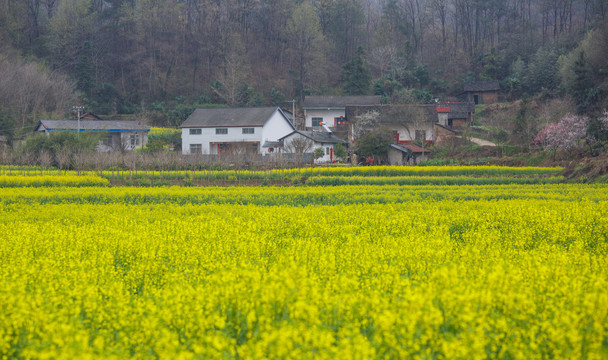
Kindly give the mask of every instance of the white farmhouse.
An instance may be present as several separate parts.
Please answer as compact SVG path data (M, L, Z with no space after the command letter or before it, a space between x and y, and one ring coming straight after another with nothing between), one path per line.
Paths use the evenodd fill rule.
M315 159L315 163L325 163L332 162L336 159L335 152L336 143L345 144L347 143L330 132L312 131L302 131L294 130L294 131L280 139L282 141L284 153L296 153L300 152L305 153L312 153L317 148L323 149L323 155L321 158Z
M379 105L381 102L381 96L307 96L304 101L302 106L305 114L305 128L315 130L321 127L321 122L332 129L340 129L345 124L345 110L348 105L355 105L364 106Z
M274 150L274 146L280 138L294 131L295 127L289 119L290 115L277 107L264 107L260 108L224 108L196 109L181 126L182 130L182 154L209 154L216 155L228 152L241 151L265 154Z

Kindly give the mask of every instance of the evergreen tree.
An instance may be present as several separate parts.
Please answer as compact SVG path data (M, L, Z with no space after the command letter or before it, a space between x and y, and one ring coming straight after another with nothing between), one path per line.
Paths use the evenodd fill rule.
M591 77L591 73L585 57L584 51L581 51L573 66L573 70L575 75L571 90L571 94L574 99L577 106L577 114L584 114L588 109L592 100L592 94L591 90L593 89L593 81Z
M370 89L372 76L365 58L365 51L363 47L359 46L356 54L353 58L343 65L340 80L344 83L343 87L347 95L363 95L368 94Z
M358 156L363 157L383 158L387 155L392 139L392 132L387 129L378 129L363 136L356 141L355 145L355 149Z
M500 74L501 68L498 55L495 48L491 48L491 53L484 56L483 63L483 71L480 77L483 80L495 80L499 78Z
M557 60L558 60L558 56L555 51L547 48L539 48L535 55L532 58L528 66L525 90L531 94L534 94L543 91L553 92L557 88L559 84Z
M92 47L89 41L85 41L79 53L77 62L75 65L75 74L77 82L77 86L79 90L80 90L90 98L92 94L92 91L95 85L94 76L94 68L93 64L91 60L92 56Z

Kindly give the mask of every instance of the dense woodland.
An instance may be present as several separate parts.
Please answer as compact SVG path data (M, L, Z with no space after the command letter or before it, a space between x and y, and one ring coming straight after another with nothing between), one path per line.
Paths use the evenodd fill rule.
M606 104L608 77L608 0L209 0L0 0L0 133L10 137L30 131L39 118L66 118L72 105L85 105L87 110L104 115L134 114L153 125L178 126L196 105L215 104L234 106L278 105L290 108L289 99L301 100L306 94L379 94L388 103L426 103L436 97L454 101L461 92L463 82L475 80L500 80L504 101L530 97L545 98L570 98L579 113L600 113Z

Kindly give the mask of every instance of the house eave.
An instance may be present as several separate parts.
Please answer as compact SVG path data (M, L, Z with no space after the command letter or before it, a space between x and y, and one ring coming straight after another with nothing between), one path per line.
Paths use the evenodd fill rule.
M263 128L263 125L217 125L215 126L181 126L179 127L183 129L204 128Z
M150 132L150 130L134 129L81 129L71 129L49 128L45 128L46 131L70 131L79 132L77 131L83 132L87 131L88 132L146 132L146 133Z

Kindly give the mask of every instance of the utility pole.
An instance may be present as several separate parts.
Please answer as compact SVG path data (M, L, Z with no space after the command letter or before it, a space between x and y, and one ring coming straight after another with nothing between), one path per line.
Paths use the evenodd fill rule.
M72 109L73 112L76 112L77 116L77 136L79 140L79 135L81 130L80 125L80 120L82 111L84 110L84 106L73 106Z

